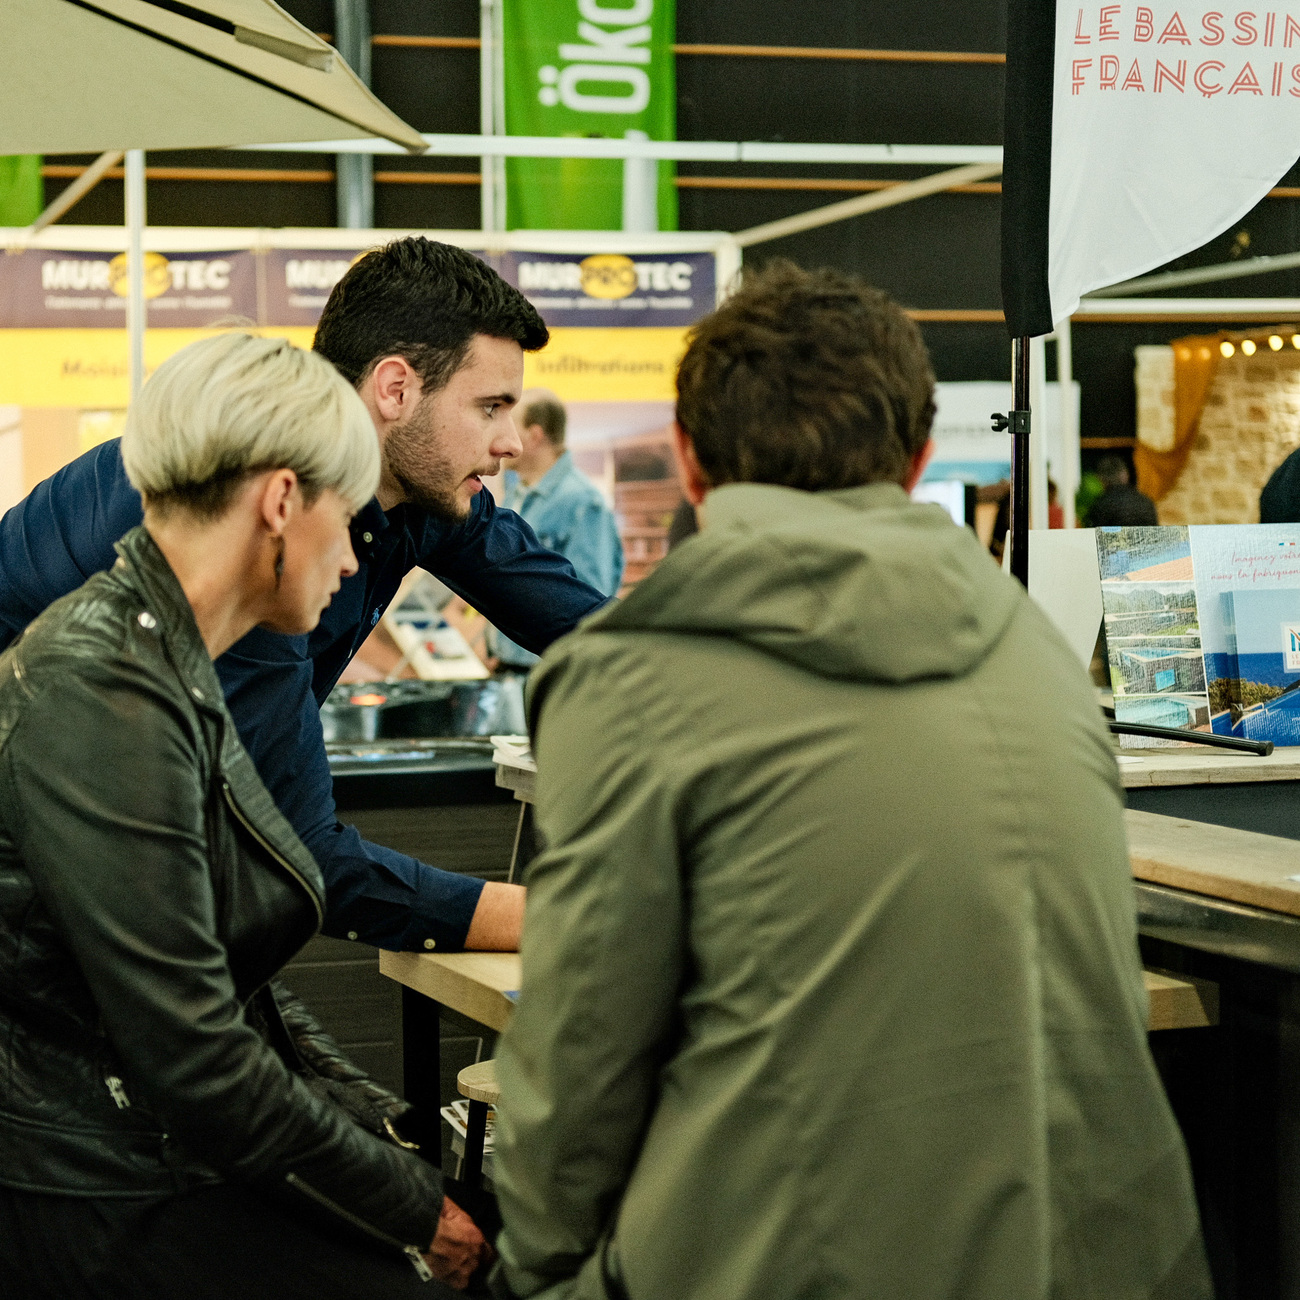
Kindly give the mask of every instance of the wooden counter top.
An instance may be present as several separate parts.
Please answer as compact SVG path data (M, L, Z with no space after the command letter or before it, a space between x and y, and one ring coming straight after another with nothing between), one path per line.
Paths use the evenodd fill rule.
M1116 755L1124 788L1260 782L1300 781L1300 747L1279 748L1265 757L1242 753L1198 747L1194 749L1126 750Z
M1128 809L1125 818L1133 874L1136 879L1300 917L1300 841Z
M380 951L380 970L382 974L498 1032L505 1028L513 1008L513 1000L508 994L517 994L520 986L521 961L518 953L468 951L448 954Z
M1119 752L1116 756L1124 788L1300 781L1300 747L1280 748L1264 757L1244 753L1198 747L1183 749L1133 749ZM497 744L493 757L497 770L497 785L513 790L519 800L532 801L537 769L524 737L493 737Z
M520 983L520 959L517 953L462 952L454 955L380 952L381 973L499 1032L505 1029L513 1009L513 1002L506 991L517 993ZM1209 982L1146 969L1143 973L1150 1004L1149 1029L1154 1030L1210 1026L1218 1022L1218 988Z

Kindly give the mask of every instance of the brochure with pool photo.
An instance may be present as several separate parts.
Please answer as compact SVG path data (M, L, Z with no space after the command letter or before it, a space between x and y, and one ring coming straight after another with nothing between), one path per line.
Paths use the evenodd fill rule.
M1300 525L1270 525L1101 528L1096 533L1109 664L1117 720L1228 734L1283 746L1300 744ZM1126 747L1171 743L1125 736Z

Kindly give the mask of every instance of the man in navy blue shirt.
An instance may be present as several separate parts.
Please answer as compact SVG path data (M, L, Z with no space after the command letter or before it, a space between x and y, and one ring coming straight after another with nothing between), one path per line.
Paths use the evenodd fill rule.
M539 652L607 599L577 578L567 560L543 547L518 515L496 507L481 482L521 449L510 413L522 390L524 352L544 347L549 332L531 304L477 258L462 250L416 237L397 241L358 260L332 292L313 343L357 388L371 413L381 445L383 470L377 496L352 521L352 542L360 567L343 585L312 634L291 638L257 628L216 662L230 712L269 791L321 866L329 894L324 933L394 949L516 948L522 923L524 889L439 870L363 838L337 821L318 708L392 600L405 574L417 564L433 573L520 644ZM126 480L116 440L97 446L46 481L0 520L0 649L48 605L114 562L113 543L142 519L141 499Z

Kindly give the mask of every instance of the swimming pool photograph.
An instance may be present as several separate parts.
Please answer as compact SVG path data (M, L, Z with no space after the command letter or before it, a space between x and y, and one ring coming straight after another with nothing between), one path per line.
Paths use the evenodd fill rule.
M1294 525L1190 526L1099 529L1096 533L1111 681L1117 719L1273 741L1277 745L1300 745L1300 603L1300 527ZM1125 745L1142 744L1139 738L1126 738Z
M1187 527L1099 528L1097 539L1107 649L1116 720L1191 730L1210 730L1210 715L1192 551ZM1179 742L1146 737L1124 737L1128 747L1165 747Z

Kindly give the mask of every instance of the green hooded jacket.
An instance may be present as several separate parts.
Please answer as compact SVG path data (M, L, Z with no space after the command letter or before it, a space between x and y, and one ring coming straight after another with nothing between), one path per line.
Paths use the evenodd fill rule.
M533 679L538 823L548 846L530 868L521 1000L501 1049L496 1178L506 1227L499 1243L505 1279L521 1297L652 1300L1194 1300L1210 1294L1186 1154L1150 1056L1117 764L1088 680L1062 638L965 529L889 484L816 494L746 483L712 493L706 530L674 551L630 596L551 648Z

